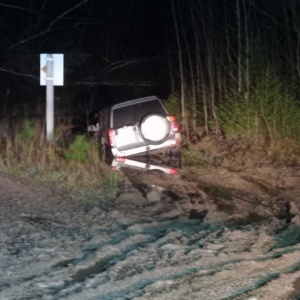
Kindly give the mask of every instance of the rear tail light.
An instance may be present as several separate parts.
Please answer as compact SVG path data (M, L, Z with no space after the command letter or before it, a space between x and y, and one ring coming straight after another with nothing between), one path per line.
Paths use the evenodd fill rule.
M177 175L178 173L176 169L172 168L170 170L170 174L173 175Z
M170 121L172 128L174 132L178 132L179 131L179 127L177 123L176 122L176 118L173 116L168 116L168 120Z
M108 131L109 143L111 147L115 147L116 146L115 137L114 131L115 130L111 129Z

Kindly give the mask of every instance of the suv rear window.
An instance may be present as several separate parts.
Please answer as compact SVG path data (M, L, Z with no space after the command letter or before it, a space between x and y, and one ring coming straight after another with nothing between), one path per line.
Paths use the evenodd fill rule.
M164 108L159 100L151 100L153 101L148 101L117 108L113 110L113 123L114 121L113 128L117 128L134 124L138 122L144 117L149 114L154 113L160 114L162 115L166 115L166 112Z

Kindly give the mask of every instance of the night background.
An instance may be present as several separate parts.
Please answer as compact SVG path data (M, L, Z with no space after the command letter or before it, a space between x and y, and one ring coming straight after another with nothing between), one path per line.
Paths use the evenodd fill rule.
M75 123L89 123L88 116L102 107L115 103L143 96L156 95L164 99L171 99L170 103L185 114L181 117L193 120L192 126L219 127L218 106L226 101L232 91L247 102L265 72L275 74L282 87L292 93L295 99L299 98L300 74L300 2L296 0L128 0L43 1L33 0L24 1L10 0L1 0L0 5L1 38L0 49L0 116L3 124L10 124L16 119L28 119L44 118L45 108L45 88L39 85L40 53L64 53L64 87L55 87L55 117L57 122L63 122L68 119Z

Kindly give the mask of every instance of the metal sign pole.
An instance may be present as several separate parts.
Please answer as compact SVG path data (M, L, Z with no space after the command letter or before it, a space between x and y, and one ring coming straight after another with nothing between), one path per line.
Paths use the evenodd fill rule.
M47 54L46 59L46 112L46 139L48 142L52 142L54 137L54 86L53 82L54 78L53 65L54 65L53 56L52 54Z

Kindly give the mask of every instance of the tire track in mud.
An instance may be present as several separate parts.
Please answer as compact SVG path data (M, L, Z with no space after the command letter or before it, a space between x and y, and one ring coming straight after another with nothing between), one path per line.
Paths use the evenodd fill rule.
M42 296L46 299L103 299L107 300L122 299L236 299L285 274L295 272L300 269L300 245L296 244L282 249L271 249L266 253L260 253L254 248L260 229L254 229L249 226L238 230L220 225L208 224L193 220L170 220L159 223L153 222L135 224L124 229L120 228L118 233L113 234L103 243L86 245L86 249L82 249L82 256L77 257L53 266L38 277L23 283L27 295L20 299L34 299ZM236 240L228 241L230 235L236 235ZM241 246L237 252L237 245ZM245 244L246 240L251 242Z
M140 241L132 244L127 239L121 243L141 252L141 242L147 240L145 246L154 248L152 254L151 252L139 259L135 256L133 261L127 256L131 251L127 253L122 252L121 259L110 266L108 282L95 286L96 292L92 296L89 291L84 291L76 297L72 296L66 299L82 299L93 296L91 299L124 299L128 298L145 299L230 299L255 289L262 284L276 278L282 273L286 273L299 270L300 248L290 249L290 253L284 254L287 250L272 253L267 256L259 254L259 256L243 251L236 253L236 249L230 252L230 247L215 250L199 248L199 243L214 241L218 240L215 235L222 237L222 230L217 229L205 228L207 225L193 223L189 224L185 223L184 226L191 227L199 234L194 232L187 236L177 232L174 239L174 232L181 228L184 232L184 227L175 223L167 225L169 229L168 233L154 241L157 236L150 238L151 244L147 234L144 238L138 234ZM188 243L179 244L177 240L183 237L187 237ZM152 232L157 232L157 228L151 228ZM117 249L122 249L122 245L118 245ZM191 239L194 243L189 246ZM115 256L111 260L115 262ZM247 271L243 270L247 266ZM254 266L250 267L255 261ZM282 255L281 259L277 258Z

